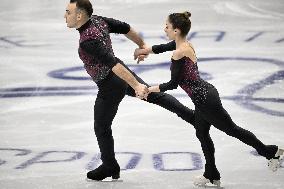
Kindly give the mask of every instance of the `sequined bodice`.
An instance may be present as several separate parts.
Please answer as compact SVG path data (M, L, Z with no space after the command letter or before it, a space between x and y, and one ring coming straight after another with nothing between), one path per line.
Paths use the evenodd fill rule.
M90 19L90 23L88 27L81 33L80 34L80 40L79 42L81 43L87 40L99 40L103 44L106 51L109 51L109 53L113 54L113 50L112 48L111 41L107 24L103 19L97 16L93 15ZM103 79L105 79L111 70L111 68L104 63L97 57L91 56L80 48L79 47L78 51L80 59L83 61L85 69L95 82L97 82Z
M208 92L209 87L210 88L214 86L205 81L201 78L200 77L197 63L195 63L188 57L184 57L184 64L181 71L179 86L190 96L193 101L193 103L197 105L205 102Z

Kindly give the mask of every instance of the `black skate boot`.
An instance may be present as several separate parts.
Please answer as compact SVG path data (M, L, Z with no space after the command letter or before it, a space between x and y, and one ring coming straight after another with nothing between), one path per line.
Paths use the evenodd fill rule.
M100 181L108 177L112 177L112 179L119 179L120 177L120 168L118 164L116 165L110 166L106 166L103 164L99 166L99 167L94 170L88 172L87 174L87 178L90 179L98 181Z

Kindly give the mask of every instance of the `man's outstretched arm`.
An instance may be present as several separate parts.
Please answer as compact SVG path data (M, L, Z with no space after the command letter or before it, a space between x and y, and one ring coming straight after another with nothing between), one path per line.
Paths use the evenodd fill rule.
M125 36L136 44L137 44L139 48L146 48L146 45L144 41L141 37L134 29L130 27L130 29L128 33L126 34L125 35Z
M93 56L96 57L110 67L115 74L129 84L135 91L137 96L141 99L145 97L145 94L147 94L148 90L146 86L138 82L136 79L123 65L119 63L112 53L111 53L106 49L105 49L103 44L101 41L94 39L86 41L85 41L80 44L80 46L84 51Z

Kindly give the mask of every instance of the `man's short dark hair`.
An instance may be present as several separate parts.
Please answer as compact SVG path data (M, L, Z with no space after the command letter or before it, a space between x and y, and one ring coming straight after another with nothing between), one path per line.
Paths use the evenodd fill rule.
M70 0L70 3L76 3L76 6L77 8L85 11L90 18L93 12L92 4L91 4L89 0Z

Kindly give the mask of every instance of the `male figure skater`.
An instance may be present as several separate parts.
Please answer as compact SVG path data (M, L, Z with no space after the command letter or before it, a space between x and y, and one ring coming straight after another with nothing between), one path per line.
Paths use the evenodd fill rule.
M92 5L89 0L70 0L64 17L69 28L75 28L79 31L80 37L79 44L79 55L84 64L86 70L98 87L98 92L94 108L94 128L101 154L102 165L86 174L88 178L94 180L102 180L109 176L117 180L120 176L120 168L115 158L114 147L114 142L111 128L112 122L117 112L120 103L126 94L130 96L136 96L149 102L160 106L176 114L187 122L194 123L194 111L187 108L172 96L161 92L148 94L148 85L134 73L119 59L113 54L112 44L109 33L116 33L123 34L129 39L138 45L139 48L145 48L146 46L143 40L134 30L129 24L110 18L94 15L92 15L93 11Z

